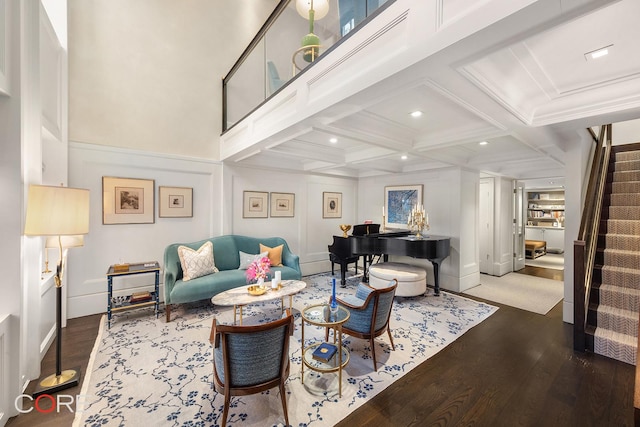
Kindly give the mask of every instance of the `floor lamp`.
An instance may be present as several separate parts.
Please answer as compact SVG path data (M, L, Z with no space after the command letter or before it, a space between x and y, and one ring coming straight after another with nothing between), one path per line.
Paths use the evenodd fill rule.
M43 394L51 394L78 385L80 377L80 368L64 370L61 369L62 315L62 283L67 247L83 246L83 235L89 232L89 190L64 187L59 187L36 185L31 185L29 189L24 234L28 236L48 236L45 247L57 247L59 251L59 257L54 278L56 290L56 372L42 380L36 387L33 398Z

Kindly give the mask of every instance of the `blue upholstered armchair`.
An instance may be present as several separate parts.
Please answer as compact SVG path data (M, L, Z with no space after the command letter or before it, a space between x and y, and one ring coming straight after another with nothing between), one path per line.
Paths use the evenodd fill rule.
M279 320L264 324L252 326L233 326L217 324L215 317L211 329L210 340L214 348L213 353L214 389L225 396L223 415L221 425L225 426L228 415L231 396L237 396L253 394L278 386L280 393L286 426L289 425L284 384L289 375L289 337L293 334L294 326L293 317L288 309L286 316Z
M343 333L359 338L369 339L371 348L374 368L377 372L376 356L374 342L374 338L380 336L386 331L389 337L392 349L395 350L392 337L389 326L389 321L397 284L397 280L393 279L386 288L373 288L362 283L358 285L355 295L350 295L342 299L336 298L337 303L348 309L350 313L348 321L342 326ZM325 337L328 341L328 328L325 333Z

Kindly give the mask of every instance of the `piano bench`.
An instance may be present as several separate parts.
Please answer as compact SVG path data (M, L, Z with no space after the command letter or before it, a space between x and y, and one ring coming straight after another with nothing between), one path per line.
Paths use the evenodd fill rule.
M369 269L369 285L374 288L386 287L392 279L397 279L398 283L395 296L416 296L425 294L426 290L426 270L422 268L407 264L392 262L373 264Z

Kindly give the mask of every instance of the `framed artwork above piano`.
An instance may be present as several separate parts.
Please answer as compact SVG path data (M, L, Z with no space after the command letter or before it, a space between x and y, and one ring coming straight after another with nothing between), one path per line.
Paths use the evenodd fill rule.
M418 185L409 185L385 186L383 213L385 220L384 228L399 229L407 229L407 221L413 207L423 204L423 184Z

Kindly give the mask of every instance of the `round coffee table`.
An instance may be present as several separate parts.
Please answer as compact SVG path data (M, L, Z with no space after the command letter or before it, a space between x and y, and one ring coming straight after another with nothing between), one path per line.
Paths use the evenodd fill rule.
M229 306L234 306L234 324L237 324L237 314L239 310L239 324L242 325L242 308L244 305L253 304L261 302L273 300L279 298L281 299L281 309L284 313L284 297L289 295L289 308L292 308L292 296L306 287L306 282L298 280L283 280L277 290L272 290L267 283L268 290L263 295L253 295L248 292L249 285L231 289L214 296L211 301L214 305Z

